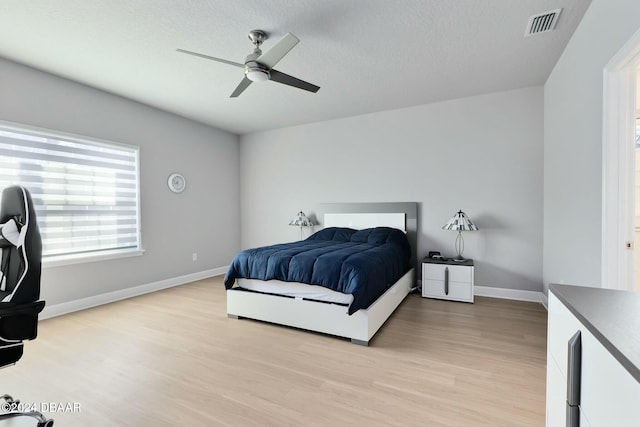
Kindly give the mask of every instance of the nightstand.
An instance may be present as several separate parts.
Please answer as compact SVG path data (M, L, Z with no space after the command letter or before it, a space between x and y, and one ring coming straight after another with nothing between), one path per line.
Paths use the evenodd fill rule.
M422 297L444 299L474 303L474 261L469 259L464 261L444 260L428 258L422 258Z

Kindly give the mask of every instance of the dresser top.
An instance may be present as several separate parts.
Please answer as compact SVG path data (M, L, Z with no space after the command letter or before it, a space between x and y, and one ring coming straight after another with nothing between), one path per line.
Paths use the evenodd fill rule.
M549 289L587 328L635 379L640 383L640 292L636 292L566 285L551 284Z
M474 266L474 263L472 259L466 259L462 261L457 261L453 259L441 259L425 257L422 259L422 263L443 264L449 265L468 266Z

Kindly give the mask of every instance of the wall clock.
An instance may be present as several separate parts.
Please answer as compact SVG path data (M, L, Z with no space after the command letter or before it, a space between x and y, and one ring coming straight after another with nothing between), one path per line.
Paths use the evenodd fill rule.
M186 185L186 181L183 175L178 173L174 173L169 176L168 181L168 186L171 191L176 193L180 193L185 189Z

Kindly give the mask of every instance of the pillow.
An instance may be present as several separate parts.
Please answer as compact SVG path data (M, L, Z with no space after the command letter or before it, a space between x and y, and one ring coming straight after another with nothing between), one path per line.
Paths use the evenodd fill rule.
M357 231L351 228L339 227L329 227L321 230L315 233L306 240L324 240L345 241L350 241L351 237Z

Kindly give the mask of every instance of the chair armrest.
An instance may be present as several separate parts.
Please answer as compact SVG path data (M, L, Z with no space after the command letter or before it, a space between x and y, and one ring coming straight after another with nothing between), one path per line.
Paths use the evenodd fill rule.
M0 303L0 339L9 340L31 340L36 338L37 332L38 315L43 309L45 305L45 301L36 301L36 302L24 304L4 303Z
M37 301L32 303L22 304L17 304L9 302L0 302L0 318L5 317L19 315L36 315L42 311L45 305L45 301Z

